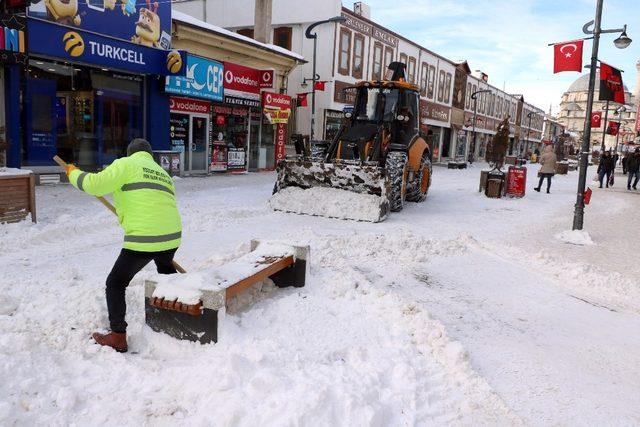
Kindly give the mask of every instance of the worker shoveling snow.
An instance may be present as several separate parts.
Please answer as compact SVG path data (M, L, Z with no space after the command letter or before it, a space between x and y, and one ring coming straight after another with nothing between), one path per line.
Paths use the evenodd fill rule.
M371 222L378 222L386 219L386 214L381 216L381 197L376 195L355 193L350 191L325 187L314 187L306 189L295 187L287 187L272 196L269 202L270 206L275 210L311 215Z

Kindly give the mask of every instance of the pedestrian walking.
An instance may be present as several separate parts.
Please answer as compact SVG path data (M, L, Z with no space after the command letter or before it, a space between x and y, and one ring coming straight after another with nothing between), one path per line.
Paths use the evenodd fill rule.
M551 182L551 178L554 176L557 162L557 157L553 149L553 146L550 145L545 148L545 152L542 155L540 159L541 167L539 173L539 184L534 190L540 193L543 182L546 177L547 180L547 193L550 193Z
M627 152L623 157L622 162L623 174L625 174L626 175L628 171L627 166L629 157L633 154L629 152Z
M606 188L609 188L611 177L614 170L614 160L612 156L610 150L603 153L600 159L597 171L598 173L599 184L599 188L603 188L603 182L606 176Z
M637 191L637 185L640 178L640 148L636 148L634 152L627 158L627 168L628 174L627 189L630 190L632 188ZM633 179L633 184L631 183Z
M150 143L143 139L134 139L127 148L127 157L118 159L99 173L91 173L83 172L72 164L68 164L66 172L72 185L90 195L101 196L112 193L119 221L124 231L124 239L123 248L106 280L106 298L111 332L104 334L96 332L92 336L96 343L113 348L119 352L126 352L128 348L126 337L127 324L125 320L126 310L125 293L128 285L135 275L151 261L155 262L159 274L171 274L177 272L173 264L173 257L181 242L181 219L177 208L174 185L172 179L154 160Z

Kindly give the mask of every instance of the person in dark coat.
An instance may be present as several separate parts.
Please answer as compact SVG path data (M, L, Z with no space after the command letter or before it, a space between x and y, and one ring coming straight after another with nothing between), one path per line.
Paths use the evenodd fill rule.
M603 153L600 159L598 168L597 173L598 171L599 184L600 182L599 188L603 188L603 181L606 176L606 188L609 188L610 179L615 167L614 159L609 150Z
M622 163L623 173L623 174L627 174L628 170L627 165L629 158L632 154L633 153L627 152L624 156L621 163Z
M636 148L634 153L627 157L627 162L628 180L627 185L627 189L630 190L632 186L634 190L637 190L637 185L640 178L640 148ZM631 184L633 179L633 185Z

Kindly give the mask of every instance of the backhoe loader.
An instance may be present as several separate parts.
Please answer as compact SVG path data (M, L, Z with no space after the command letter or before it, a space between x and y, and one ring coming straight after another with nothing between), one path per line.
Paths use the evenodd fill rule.
M420 202L425 201L431 182L432 169L430 149L420 132L419 88L405 80L405 63L392 62L383 81L362 81L347 89L355 92L355 101L352 111L346 112L342 125L322 157L316 158L303 154L280 161L277 166L277 178L274 188L274 194L290 186L306 189L318 186L334 188L359 193L379 196L379 215L372 221L377 222L384 220L391 211L396 212L403 209L405 201Z

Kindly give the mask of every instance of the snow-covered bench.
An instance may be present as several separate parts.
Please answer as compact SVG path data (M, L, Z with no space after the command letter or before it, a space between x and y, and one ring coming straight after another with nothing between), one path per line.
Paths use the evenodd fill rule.
M251 251L237 259L224 265L185 274L159 275L145 281L145 310L146 322L154 331L167 333L175 338L203 343L218 342L219 326L230 302L256 285L270 279L279 288L292 286L304 287L308 266L309 248L254 240L251 244Z

